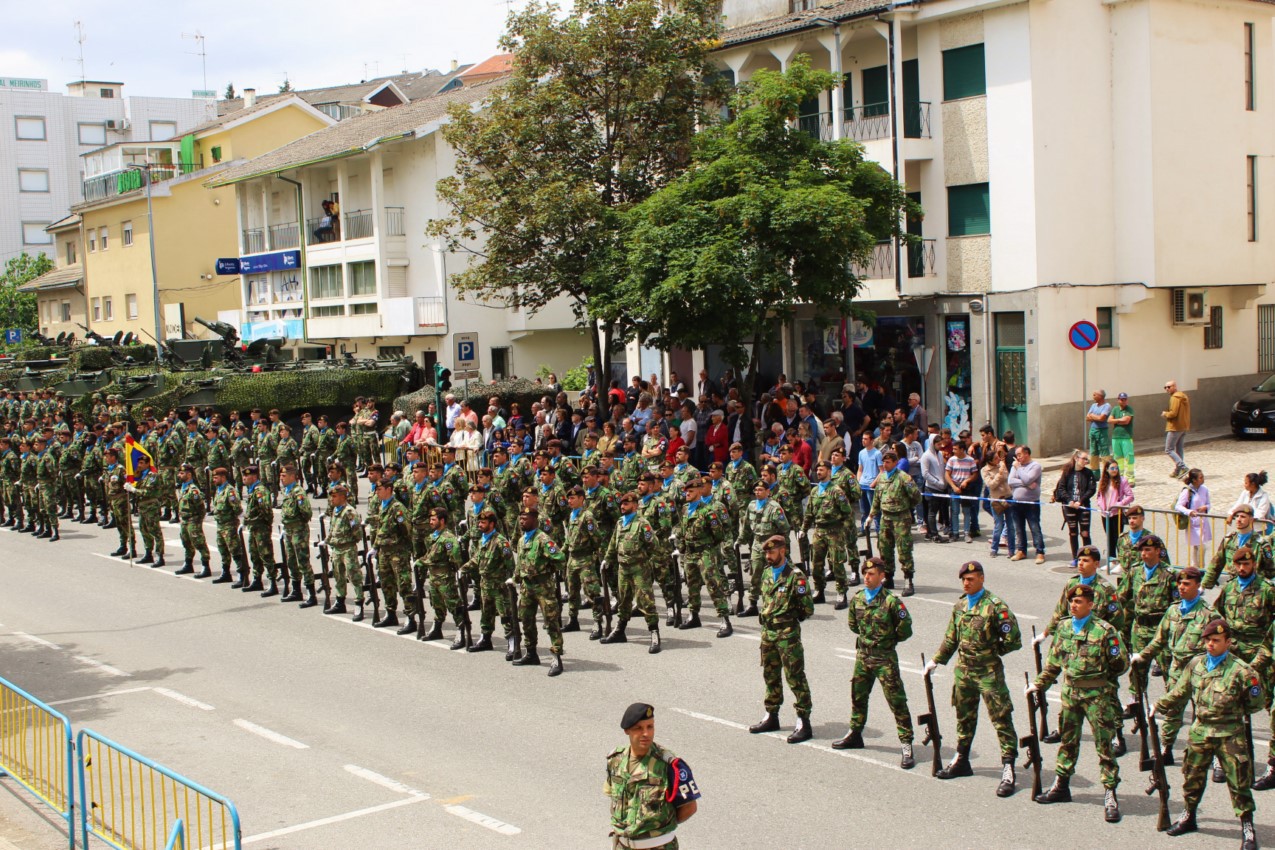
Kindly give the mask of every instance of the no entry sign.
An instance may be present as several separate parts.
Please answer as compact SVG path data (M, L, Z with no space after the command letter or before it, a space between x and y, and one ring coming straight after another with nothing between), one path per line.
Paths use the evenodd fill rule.
M1087 321L1079 321L1071 326L1068 336L1070 344L1076 349L1083 352L1093 349L1097 345L1099 337L1099 330L1094 323Z

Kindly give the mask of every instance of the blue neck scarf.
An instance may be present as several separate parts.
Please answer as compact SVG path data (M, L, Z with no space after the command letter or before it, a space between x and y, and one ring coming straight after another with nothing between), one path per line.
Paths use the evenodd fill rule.
M1181 614L1185 616L1189 614L1199 605L1202 600L1202 594L1198 594L1194 600L1189 601L1182 599L1179 604Z
M497 532L494 529L490 532L481 534L481 545L485 546Z
M884 583L876 588L865 588L864 592L866 600L871 603L880 592L884 585Z
M1238 532L1236 537L1237 547L1247 546L1249 541L1252 536L1252 531L1242 534Z
M1246 578L1240 577L1237 576L1237 581L1241 590L1247 590L1255 579L1257 574L1255 572Z
M1153 579L1159 567L1159 561L1154 566L1148 567L1144 563L1144 580L1149 581Z
M786 565L787 564L776 567L772 567L772 577L775 582L778 582Z
M1091 614L1083 618L1073 618L1072 621L1073 632L1079 635L1092 618L1092 614Z
M819 482L817 486L818 491L821 495L824 494L832 482L830 481Z
M1216 656L1206 652L1205 659L1207 671L1212 671L1224 662L1229 655L1229 651L1228 651Z
M392 498L381 500L380 505L382 510L386 510L390 504L393 500L393 496Z
M982 589L975 594L967 595L967 610L971 610L981 601L986 591Z
M768 499L763 499L759 500L754 501L755 506L759 511L764 510L768 502Z
M1086 586L1093 586L1097 576L1095 572L1095 575L1087 577L1088 578L1082 576L1080 579L1080 584Z
M571 510L570 521L575 522L580 513L583 508L579 508Z
M637 516L636 512L621 515L621 522L624 528L627 528Z
M523 538L525 543L530 543L532 539L535 535L538 529L532 529L532 530L525 532Z

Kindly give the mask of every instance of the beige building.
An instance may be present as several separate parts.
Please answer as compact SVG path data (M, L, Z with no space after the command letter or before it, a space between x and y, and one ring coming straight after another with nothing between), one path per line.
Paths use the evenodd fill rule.
M825 139L854 139L898 178L926 212L907 229L921 240L913 247L882 244L860 271L863 305L876 320L846 325L806 307L787 319L779 347L762 353L763 382L778 376L821 382L835 394L847 372L878 383L902 406L909 392L922 392L932 420L975 429L987 421L1050 454L1079 444L1090 391L1129 392L1140 437L1160 433L1164 379L1172 377L1192 396L1195 427L1224 424L1236 397L1275 367L1275 233L1266 217L1275 213L1275 26L1271 4L1257 0L919 0L909 3L857 0L818 5L812 0L725 0L725 40L717 56L724 73L742 82L762 68L783 70L801 53L845 82L803 106L800 127ZM716 351L660 353L631 349L630 372L666 365L686 374L724 369ZM1068 329L1082 319L1098 325L1100 339L1086 359L1068 343Z
M87 324L87 305L84 286L83 251L80 216L72 214L48 226L46 230L50 237L54 269L20 287L18 291L35 293L37 298L37 320L40 333L53 339L66 334L74 334L80 339L84 339L83 325Z

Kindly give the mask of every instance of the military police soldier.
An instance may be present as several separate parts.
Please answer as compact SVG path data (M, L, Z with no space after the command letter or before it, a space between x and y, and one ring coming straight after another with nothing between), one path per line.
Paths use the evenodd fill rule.
M1127 652L1116 627L1094 615L1096 594L1093 585L1078 583L1068 589L1068 602L1071 616L1058 624L1043 670L1026 690L1043 700L1045 691L1064 673L1060 722L1061 743L1056 762L1056 777L1052 786L1035 798L1037 803L1071 802L1070 779L1074 773L1083 723L1087 718L1092 730L1099 760L1104 796L1105 821L1115 823L1121 819L1116 791L1119 781L1119 768L1112 745L1112 735L1119 721L1115 694L1120 676L1128 666Z
M677 826L696 814L700 792L689 765L668 750L655 743L654 707L644 703L634 703L627 708L621 720L621 728L629 737L630 745L617 748L608 755L603 793L609 798L612 848L661 848L665 850L678 850Z
M1018 753L1018 740L1012 721L1013 707L1005 681L1002 657L1021 648L1021 635L1016 617L1005 602L986 590L984 569L978 561L969 561L962 565L958 573L964 592L954 606L943 640L924 670L931 672L955 655L957 662L954 673L953 700L957 716L957 754L937 775L942 779L973 776L969 755L977 725L979 701L983 701L997 734L1001 752L1002 772L996 795L1005 798L1013 794L1015 786L1015 763Z
M848 606L848 622L850 630L857 635L855 664L851 686L852 713L849 731L845 737L831 744L834 749L859 749L864 747L862 731L866 724L871 691L878 680L895 718L898 737L901 745L901 767L908 770L915 766L913 750L913 726L899 667L896 646L911 637L913 629L912 620L904 603L884 586L885 568L882 560L874 556L863 569L865 588L856 593Z
M813 614L812 596L804 573L792 566L787 557L788 543L786 536L776 534L764 542L763 549L766 564L761 583L759 615L762 630L760 652L766 693L764 703L766 714L760 722L749 727L752 734L776 731L780 727L778 714L783 698L781 675L786 676L793 698L798 720L793 732L785 739L791 744L804 742L813 736L810 720L812 701L804 667L804 648L801 641L801 623Z

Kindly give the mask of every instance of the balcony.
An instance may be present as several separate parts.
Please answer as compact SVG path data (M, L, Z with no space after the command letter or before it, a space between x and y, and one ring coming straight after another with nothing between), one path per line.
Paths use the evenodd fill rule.
M833 125L831 112L814 113L798 117L798 129L821 141L831 141L833 137Z
M99 201L142 189L145 185L144 172L137 166L149 166L150 180L154 184L201 168L198 163L181 161L180 141L162 142L127 142L106 146L83 155L83 193L86 201Z
M895 272L894 261L895 255L894 244L891 240L874 245L870 255L865 262L852 264L852 271L860 281L893 278ZM931 277L937 275L936 262L936 239L923 239L918 243L905 245L905 270L909 278Z
M136 169L126 169L87 178L83 181L83 195L86 202L100 201L142 189L145 185L144 171ZM149 171L151 184L162 182L195 170L195 166L188 163L151 164Z
M861 142L891 138L891 120L888 103L883 102L847 108L843 125L843 138L852 139ZM905 103L903 134L905 138L931 138L930 102Z
M249 254L262 253L266 251L265 232L259 228L254 229L247 229L242 231L242 254Z
M272 225L268 229L270 250L285 250L299 247L299 230L297 221Z
M428 333L434 331L445 333L446 325L446 309L445 298L441 296L419 296L414 298L415 318L418 333Z
M369 238L373 236L374 224L374 216L371 210L359 210L343 215L343 239L350 240Z
M384 235L390 237L401 237L405 235L405 211L403 207L385 207L385 226Z

